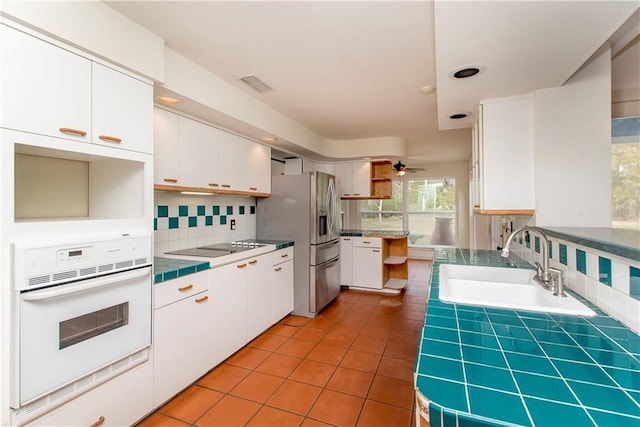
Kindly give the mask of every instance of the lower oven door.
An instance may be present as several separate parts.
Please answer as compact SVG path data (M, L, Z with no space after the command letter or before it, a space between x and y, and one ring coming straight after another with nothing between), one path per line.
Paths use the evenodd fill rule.
M151 266L138 269L82 281L26 292L20 293L19 368L19 393L21 406L144 348L151 345Z

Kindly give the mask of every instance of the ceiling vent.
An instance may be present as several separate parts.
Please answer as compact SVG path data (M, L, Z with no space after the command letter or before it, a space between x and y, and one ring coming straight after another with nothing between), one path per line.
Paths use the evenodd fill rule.
M256 91L261 93L266 92L273 90L273 89L254 75L248 75L238 78Z

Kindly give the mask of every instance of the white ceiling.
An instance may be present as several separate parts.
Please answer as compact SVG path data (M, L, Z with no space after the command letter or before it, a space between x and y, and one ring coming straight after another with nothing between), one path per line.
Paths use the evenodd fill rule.
M451 121L448 115L463 111L473 112L479 100L529 92L535 89L561 85L586 61L637 6L637 2L603 1L513 1L442 1L435 4L431 1L204 1L107 1L109 6L160 36L170 48L327 139L342 140L390 136L408 139L409 164L469 159L470 153L470 133L448 129L469 128L473 118ZM465 81L455 80L448 76L455 67L476 62L486 67L483 73ZM258 94L236 78L253 73L272 87L274 91ZM427 85L437 86L436 93L425 94L419 89Z

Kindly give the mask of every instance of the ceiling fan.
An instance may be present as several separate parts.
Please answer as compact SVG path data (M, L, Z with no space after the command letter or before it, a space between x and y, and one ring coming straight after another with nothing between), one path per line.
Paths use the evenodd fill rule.
M402 176L406 173L415 173L421 171L425 171L425 169L423 168L418 168L408 167L400 161L399 161L393 165L393 170L396 176Z

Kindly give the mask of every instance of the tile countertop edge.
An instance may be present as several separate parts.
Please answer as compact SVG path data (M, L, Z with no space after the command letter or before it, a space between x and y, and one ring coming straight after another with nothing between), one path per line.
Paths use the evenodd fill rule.
M168 256L162 256L158 257L154 257L154 275L154 285L162 282L209 269L215 267L208 261L190 260ZM280 240L250 239L252 241L256 241L268 245L274 245L274 251L294 246L294 241L288 240Z
M579 296L574 295L597 312L597 316L592 318L499 309L441 302L438 298L440 264L486 265L531 268L527 263L513 256L507 262L496 251L476 251L452 248L436 250L425 319L415 367L414 386L427 402L418 403L422 409L427 403L432 426L525 425L552 425L560 420L563 425L640 425L640 336Z
M562 239L598 250L616 255L636 261L640 261L640 231L609 228L583 227L540 227L548 236Z
M392 238L405 237L409 235L409 231L389 230L370 230L344 229L346 230L341 230L340 234L341 236L364 237L379 237L386 238L384 237Z

